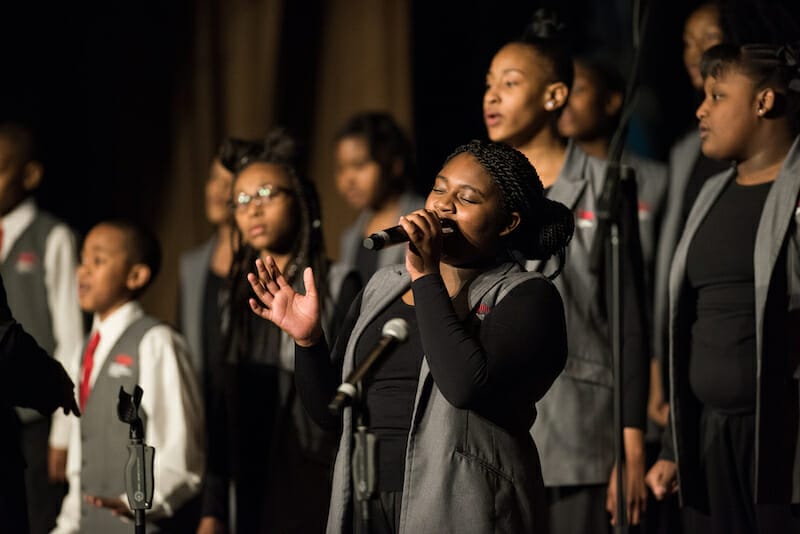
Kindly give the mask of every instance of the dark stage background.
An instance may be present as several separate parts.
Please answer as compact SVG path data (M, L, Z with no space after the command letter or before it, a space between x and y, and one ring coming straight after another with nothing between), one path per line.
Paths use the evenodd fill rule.
M354 216L337 198L332 185L332 135L348 115L366 108L391 110L414 137L418 156L417 188L424 193L445 156L460 142L485 137L481 114L484 75L494 51L518 34L540 2L479 1L263 0L178 0L170 2L84 6L79 3L4 3L0 8L2 60L0 83L0 118L28 121L38 130L47 175L37 194L40 204L64 219L82 234L104 216L128 216L145 220L159 233L165 253L164 271L144 302L152 313L168 321L174 320L178 254L203 241L211 231L203 216L203 188L210 159L222 136L258 137L279 123L297 135L308 155L307 170L322 192L327 249L335 256L339 233ZM683 20L696 2L652 2L653 22L646 33L641 96L629 138L632 148L662 160L675 137L692 124L694 100L681 60ZM578 51L606 50L626 69L630 60L631 2L620 0L577 0L558 2L573 30Z

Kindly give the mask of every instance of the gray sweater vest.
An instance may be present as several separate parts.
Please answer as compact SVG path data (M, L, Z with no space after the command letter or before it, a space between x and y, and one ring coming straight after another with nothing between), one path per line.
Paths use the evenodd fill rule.
M39 212L30 225L23 232L15 242L0 269L5 284L9 306L13 311L15 318L46 352L52 356L55 346L55 339L45 283L44 255L47 237L58 221L47 213ZM33 409L18 408L17 412L21 420L26 423L41 419L41 415Z
M441 395L429 372L427 362L423 357L406 453L399 533L502 533L545 532L545 498L538 453L530 435L512 435L470 411L455 408ZM342 376L346 377L354 367L355 344L365 329L385 307L409 288L410 278L401 264L378 270L364 289L360 314L347 345ZM327 528L327 534L343 534L350 530L345 517L352 506L353 492L351 473L352 435L353 426L352 412L348 406L343 413L343 428L335 466ZM468 292L468 305L480 321L485 316L477 310L493 308L517 285L533 278L543 278L539 272L524 272L515 264L507 263L481 275L473 281Z
M133 323L127 328L109 353L89 395L81 420L82 461L81 470L81 495L90 495L104 497L117 497L125 493L124 468L128 458L129 426L117 418L117 402L120 386L131 394L139 379L139 345L146 332L161 323L152 317L144 316ZM112 515L109 511L81 502L81 533L130 533L133 526ZM140 415L146 428L148 415L140 408ZM144 395L153 394L145 390Z

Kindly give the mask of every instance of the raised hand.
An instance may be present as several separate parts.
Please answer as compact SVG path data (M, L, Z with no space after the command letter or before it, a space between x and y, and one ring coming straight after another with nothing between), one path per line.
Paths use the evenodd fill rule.
M305 296L296 292L284 278L272 257L267 257L265 262L260 259L255 260L257 274L249 273L247 278L260 303L254 298L249 298L249 304L253 312L261 318L271 321L289 335L301 346L310 346L316 344L323 336L319 311L318 296L311 267L304 269L303 278L306 290Z

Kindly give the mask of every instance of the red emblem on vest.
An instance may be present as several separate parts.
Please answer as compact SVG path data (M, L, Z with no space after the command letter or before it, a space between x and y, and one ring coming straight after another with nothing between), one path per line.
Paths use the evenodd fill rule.
M123 354L119 354L114 357L114 362L124 366L128 367L132 366L133 362L133 358L129 355Z
M22 273L28 273L33 271L36 266L38 262L38 257L35 252L31 251L24 251L17 256L16 265L15 265L17 272Z

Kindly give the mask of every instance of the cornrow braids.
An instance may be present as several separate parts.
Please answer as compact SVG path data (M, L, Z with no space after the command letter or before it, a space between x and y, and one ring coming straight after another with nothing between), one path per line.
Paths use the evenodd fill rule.
M455 149L445 163L460 154L467 153L474 156L491 177L500 194L503 216L508 217L514 212L519 213L520 221L518 228L509 235L507 244L512 257L518 253L528 259L546 260L556 255L559 261L557 269L549 278L556 278L563 268L566 255L566 248L574 232L574 219L571 211L563 204L547 199L544 195L544 189L537 172L524 154L506 144L474 140Z
M764 43L741 45L722 44L709 48L703 55L701 62L701 73L704 79L708 77L718 78L733 70L737 71L751 79L757 89L772 87L776 92L776 96L782 101L777 107L780 113L785 113L788 119L794 135L800 134L800 41L781 45Z
M321 225L321 214L319 198L313 182L297 173L297 153L295 141L280 127L269 133L263 142L248 142L247 149L242 151L236 174L240 173L253 163L266 163L279 166L285 172L291 181L300 221L300 227L283 274L288 283L298 290L302 289L302 271L307 267L312 267L317 284L320 308L323 312L328 293L327 283L329 264L326 256ZM231 290L230 321L230 332L237 331L241 334L226 336L228 343L235 343L239 347L233 347L237 356L246 356L250 337L249 307L245 304L250 297L255 297L245 275L253 270L255 261L259 256L259 252L244 242L239 226L235 225L232 237L234 255L229 280Z

